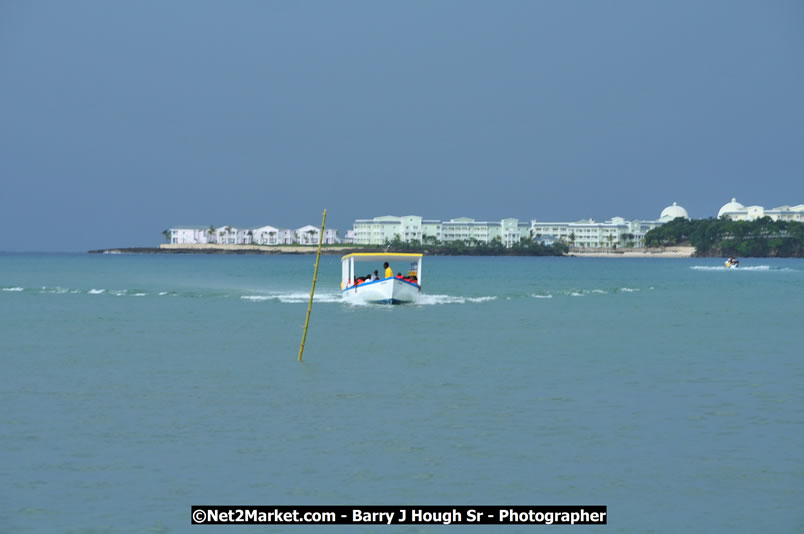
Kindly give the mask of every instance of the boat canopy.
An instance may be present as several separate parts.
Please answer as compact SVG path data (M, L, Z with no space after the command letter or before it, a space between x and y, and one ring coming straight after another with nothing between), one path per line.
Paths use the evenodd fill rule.
M356 261L398 261L402 260L409 261L423 257L423 254L419 253L352 253L342 257L342 261L352 258Z
M398 265L394 270L398 272L405 272L407 276L416 276L418 285L421 286L422 260L424 254L418 253L352 253L342 257L342 272L341 289L353 285L356 277L355 266L355 262L375 262L381 265L384 262L404 262L408 267L399 269Z

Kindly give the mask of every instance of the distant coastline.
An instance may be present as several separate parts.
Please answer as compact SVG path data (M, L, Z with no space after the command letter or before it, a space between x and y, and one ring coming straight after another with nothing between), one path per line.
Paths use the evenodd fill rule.
M289 255L299 255L316 254L317 246L288 245L274 245L270 246L222 244L163 244L158 247L127 247L90 250L89 253L98 254L190 254ZM593 258L688 258L694 256L695 248L691 246L676 246L645 249L610 250L606 249L584 249L574 248L562 257ZM379 247L370 247L335 245L324 245L321 254L340 255L357 252L377 252ZM428 247L421 247L426 255L445 255L442 251L432 250ZM464 253L450 255L473 255L471 249L467 249Z
M274 255L279 254L315 254L318 246L290 245L273 245L269 246L232 244L163 244L158 247L127 247L89 250L88 253L95 254L258 254ZM322 249L322 254L343 254L365 250L361 247L341 246L332 246L324 245Z

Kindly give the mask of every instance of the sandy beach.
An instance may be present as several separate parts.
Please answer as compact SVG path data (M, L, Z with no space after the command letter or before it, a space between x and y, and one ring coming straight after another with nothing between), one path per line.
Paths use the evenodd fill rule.
M688 258L693 256L695 252L695 247L689 246L672 247L643 249L636 249L605 251L599 249L592 251L574 248L570 249L569 256L580 257L630 258Z

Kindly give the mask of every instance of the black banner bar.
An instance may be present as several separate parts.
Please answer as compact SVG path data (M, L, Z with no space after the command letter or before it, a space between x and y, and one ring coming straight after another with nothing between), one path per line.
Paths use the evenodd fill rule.
M413 525L419 524L438 525L460 524L497 525L517 524L542 525L607 525L607 507L603 505L520 506L489 505L475 506L380 506L373 505L361 506L279 506L253 505L199 505L191 507L191 524L241 524L245 525L302 524L376 525L380 524Z

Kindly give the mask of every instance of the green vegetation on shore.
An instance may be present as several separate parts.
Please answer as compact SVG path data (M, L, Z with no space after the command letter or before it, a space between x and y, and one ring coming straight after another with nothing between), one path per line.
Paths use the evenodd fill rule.
M768 216L752 221L735 221L728 219L705 219L689 220L678 218L648 232L645 237L645 246L652 247L683 245L689 244L695 247L697 256L788 257L804 257L802 246L804 239L804 223L791 221L773 221Z
M427 239L424 243L418 240L404 241L396 238L385 246L375 247L380 250L388 248L389 252L422 252L428 255L460 255L483 256L560 256L567 253L569 249L566 243L558 242L551 245L546 245L535 240L523 239L518 243L507 249L498 238L486 243L477 240L438 242L434 239Z

